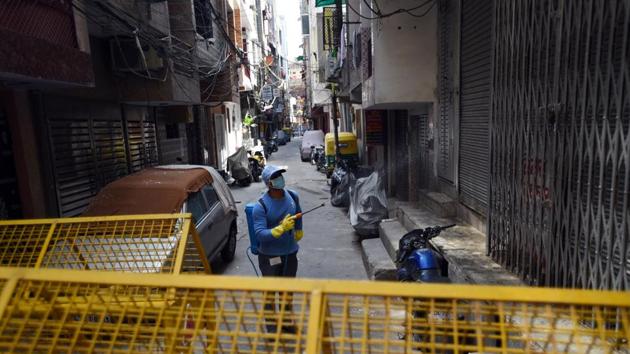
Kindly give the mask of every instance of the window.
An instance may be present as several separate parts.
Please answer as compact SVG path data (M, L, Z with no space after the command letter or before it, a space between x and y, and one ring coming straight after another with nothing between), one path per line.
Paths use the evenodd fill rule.
M202 192L205 197L210 209L212 209L219 201L218 196L214 188L210 185L207 185L203 187Z
M197 222L201 220L208 209L202 194L201 192L195 192L197 193L190 194L187 201L187 212L191 213L193 217L195 222Z
M194 7L196 28L196 32L201 36L206 39L213 38L213 28L211 11L209 1L197 0L194 3Z
M180 137L179 126L177 123L168 123L170 124L165 124L166 138L167 139L176 139Z

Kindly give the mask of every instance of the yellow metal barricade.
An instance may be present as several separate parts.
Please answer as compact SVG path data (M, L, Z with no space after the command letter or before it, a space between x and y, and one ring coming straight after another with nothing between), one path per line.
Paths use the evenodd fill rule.
M512 353L555 352L628 353L630 333L630 293L530 288L372 282L228 277L216 276L89 272L71 270L0 268L0 352L77 352L254 353L277 352L302 353L423 353L439 352ZM164 306L159 294L172 293L175 300L171 306ZM131 303L124 293L143 294L145 301Z
M192 223L190 214L157 214L146 215L91 217L0 221L0 266L9 266L43 268L58 268L92 270L104 270L151 273L210 272L210 267L198 235Z

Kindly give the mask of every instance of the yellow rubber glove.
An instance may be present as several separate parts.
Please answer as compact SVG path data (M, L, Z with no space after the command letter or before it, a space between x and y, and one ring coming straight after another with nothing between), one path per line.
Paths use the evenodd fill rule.
M294 237L295 241L299 241L303 238L304 234L303 230L296 230L295 233Z
M271 233L274 238L280 238L284 233L293 229L295 225L295 219L291 215L287 214L280 224L271 230Z

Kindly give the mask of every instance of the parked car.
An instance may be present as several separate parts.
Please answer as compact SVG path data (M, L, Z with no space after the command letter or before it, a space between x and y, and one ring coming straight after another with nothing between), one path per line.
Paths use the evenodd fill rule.
M310 130L305 132L303 136L301 145L300 150L301 159L303 162L310 161L311 155L311 149L316 146L324 146L324 135L323 131L319 130Z
M237 208L230 190L221 175L211 167L195 165L169 165L145 169L117 180L104 187L93 199L84 213L85 216L129 215L148 214L179 213L191 213L207 259L211 261L219 255L224 262L230 262L234 259L237 231Z

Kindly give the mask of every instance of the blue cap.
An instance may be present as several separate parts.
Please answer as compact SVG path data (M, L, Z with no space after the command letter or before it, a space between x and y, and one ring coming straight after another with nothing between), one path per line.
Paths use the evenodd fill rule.
M286 170L274 165L268 165L263 169L262 176L263 182L267 185L271 179L275 178L279 175L285 172L286 172Z

